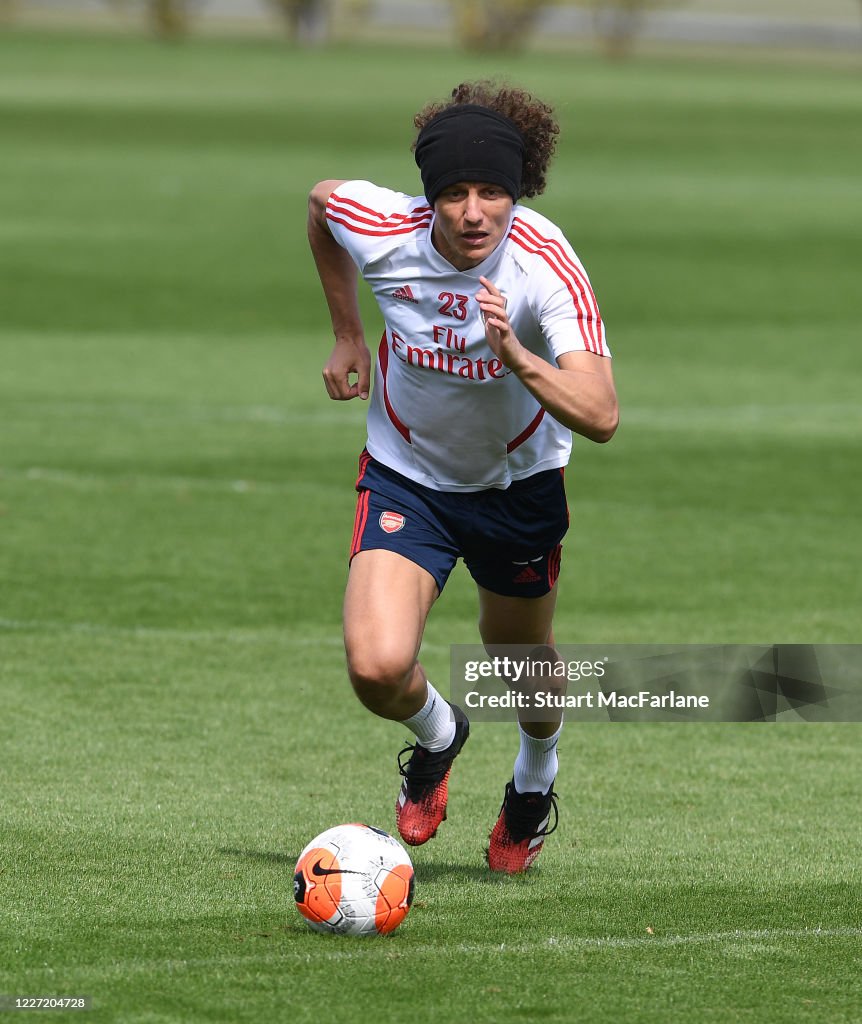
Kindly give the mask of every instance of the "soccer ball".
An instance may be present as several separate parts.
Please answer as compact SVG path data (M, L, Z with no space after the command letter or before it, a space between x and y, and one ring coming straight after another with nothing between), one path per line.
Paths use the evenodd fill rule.
M385 831L362 824L344 824L327 830L316 837L301 852L296 865L294 877L294 898L298 909L312 929L322 932L355 935L389 934L404 920L412 903L414 888L414 872L410 858L399 842Z

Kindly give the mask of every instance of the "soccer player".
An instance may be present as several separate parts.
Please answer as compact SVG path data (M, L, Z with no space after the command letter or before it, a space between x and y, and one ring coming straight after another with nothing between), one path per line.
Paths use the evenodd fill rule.
M542 194L559 129L551 108L522 90L480 82L457 85L447 103L427 105L416 117L414 151L425 195L413 197L364 181L325 180L310 194L308 234L331 317L336 344L322 374L332 400L369 399L367 444L359 459L358 498L344 608L344 632L349 678L360 701L376 715L405 724L417 738L398 755L403 780L396 805L397 827L406 844L419 845L432 838L445 817L451 766L470 734L463 710L446 702L429 681L418 658L425 622L459 556L478 586L480 633L484 644L550 644L563 537L569 524L562 472L571 451L572 431L599 443L609 441L618 423L617 403L604 327L586 271L557 226L518 200ZM555 779L560 721L519 723L520 746L486 856L491 869L515 874L530 867L556 823ZM358 272L372 289L385 322L370 392L371 362L357 300Z

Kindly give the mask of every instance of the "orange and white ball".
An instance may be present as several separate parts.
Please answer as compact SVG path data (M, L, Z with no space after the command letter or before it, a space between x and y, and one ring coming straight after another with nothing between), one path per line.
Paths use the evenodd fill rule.
M310 926L317 931L353 935L386 934L395 930L406 917L413 899L414 873L410 858L399 842L386 832L363 824L344 824L327 830L311 841L299 855L294 874L294 897L298 909Z

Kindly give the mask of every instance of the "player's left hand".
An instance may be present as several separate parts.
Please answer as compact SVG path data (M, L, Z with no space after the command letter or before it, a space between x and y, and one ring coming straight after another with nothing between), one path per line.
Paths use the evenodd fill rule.
M483 288L477 292L475 297L480 307L484 321L486 338L489 346L498 358L511 369L524 349L512 329L507 316L506 299L497 287L488 278L480 277Z

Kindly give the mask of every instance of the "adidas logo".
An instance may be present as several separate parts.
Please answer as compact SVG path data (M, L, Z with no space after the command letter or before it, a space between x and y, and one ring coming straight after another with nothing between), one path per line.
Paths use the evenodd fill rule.
M533 569L529 566L527 566L514 578L513 582L517 584L523 584L537 582L541 580L541 576Z
M411 287L408 285L404 285L393 291L392 296L394 299L411 302L418 305L418 301L414 296Z

